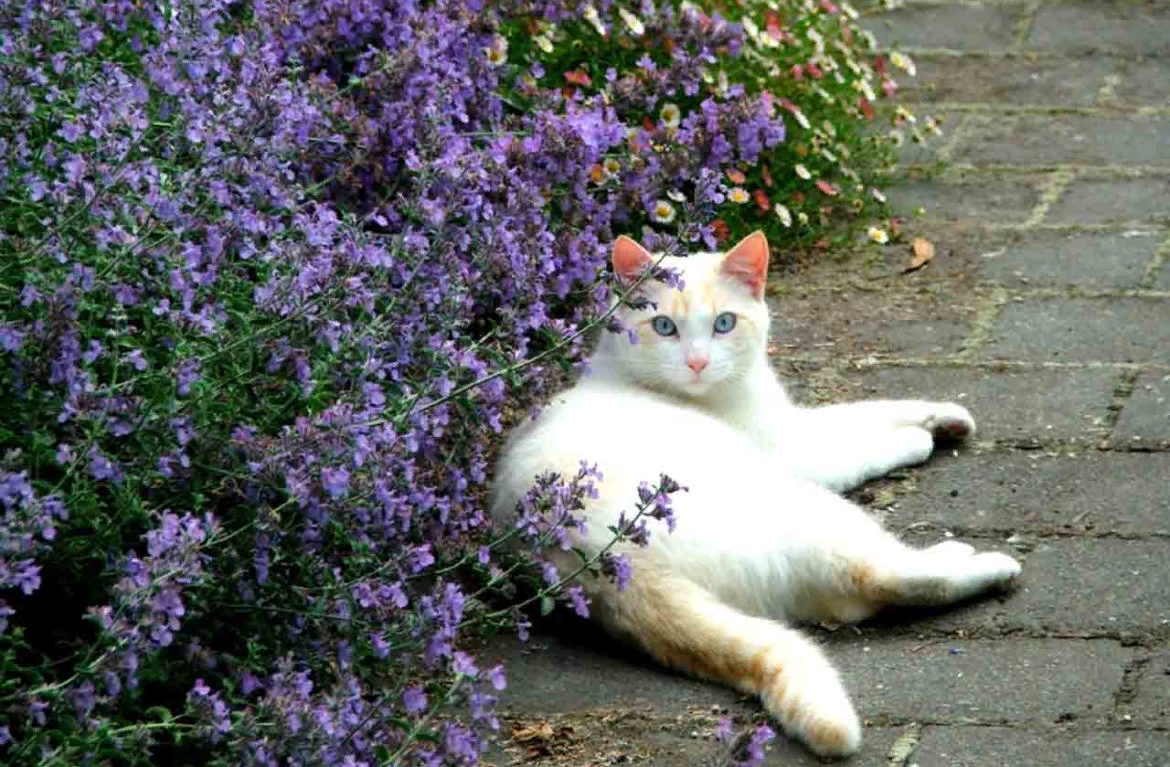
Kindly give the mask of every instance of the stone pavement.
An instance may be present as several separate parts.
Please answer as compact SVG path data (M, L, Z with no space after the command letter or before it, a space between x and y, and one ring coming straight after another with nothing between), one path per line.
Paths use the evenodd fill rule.
M930 0L871 15L870 26L882 41L900 41L916 59L920 74L907 98L916 113L943 115L945 135L928 148L906 147L911 177L890 195L911 233L933 240L938 256L918 273L901 273L909 254L906 245L873 246L871 258L815 265L773 283L776 363L806 402L882 396L952 398L971 408L981 428L973 444L853 493L893 528L925 544L950 534L984 548L1014 551L1024 562L1024 582L1014 594L935 614L890 616L855 628L814 629L839 667L866 723L864 750L849 764L932 767L1170 765L1170 265L1170 34L1170 2L953 2ZM696 765L718 753L710 733L723 711L759 720L759 706L727 690L670 675L572 628L535 635L526 647L501 639L490 650L510 663L505 740L494 753L497 763ZM767 764L816 764L806 752L781 738L771 750Z

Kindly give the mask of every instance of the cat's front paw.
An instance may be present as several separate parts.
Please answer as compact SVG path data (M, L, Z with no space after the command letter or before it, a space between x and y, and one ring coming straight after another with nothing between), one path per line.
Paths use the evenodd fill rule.
M936 403L931 414L921 426L931 432L935 440L944 442L961 440L973 436L976 430L975 420L967 409L955 403Z

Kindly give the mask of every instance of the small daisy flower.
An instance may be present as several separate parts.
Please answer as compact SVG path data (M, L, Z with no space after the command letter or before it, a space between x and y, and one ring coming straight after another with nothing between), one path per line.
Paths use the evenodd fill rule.
M895 51L890 54L889 59L893 65L905 71L911 76L916 76L916 66L911 58L902 53Z
M686 201L685 195L680 191L676 189L672 189L667 191L667 197L675 202L682 203Z
M781 221L785 227L791 227L792 223L792 217L790 211L782 204L777 203L774 209L777 216Z
M759 28L751 18L746 16L739 21L744 31L753 42L759 43L760 33Z
M681 121L681 110L676 104L669 102L664 104L660 112L660 117L664 125L670 129L677 128Z
M498 35L493 39L493 44L489 47L485 48L485 53L489 64L493 67L497 67L506 62L507 58L508 42L503 36Z
M889 239L887 232L883 229L874 226L870 226L867 231L867 238L871 241L878 244L884 244L888 243Z
M593 26L597 33L603 37L607 36L607 29L602 21L596 8L592 4L588 4L583 13L584 18Z
M801 179L807 180L811 178L811 174L807 168L802 164L797 164L793 167L795 172Z
M887 202L887 198L885 194L876 188L871 189L871 195L874 199L883 204Z
M807 213L803 211L799 211L797 214L797 219L798 223L802 226L807 226L809 223L809 217Z
M671 203L666 200L660 199L655 202L651 210L650 217L655 223L664 224L669 224L675 220L677 213L675 208Z
M728 194L728 199L733 202L741 204L747 202L751 197L743 187L736 186L736 187L731 188Z
M823 37L815 28L809 28L806 33L807 38L814 43L815 49L817 53L823 53L825 49L825 45Z
M852 20L857 20L859 17L859 12L846 2L842 2L840 6L845 15Z
M937 120L933 117L929 116L925 118L925 125L930 133L936 136L942 136L942 131Z
M637 16L623 8L619 8L618 12L623 22L631 33L636 37L641 37L645 32L645 28L641 20Z
M904 134L901 130L893 129L887 134L893 145L897 147L904 145L905 138Z
M836 128L830 121L826 119L823 123L823 129L826 134L830 137L835 138L837 134Z
M806 130L810 128L810 122L799 107L795 107L790 110L797 122Z
M543 51L546 53L551 53L555 50L553 44L549 37L545 35L538 35L533 38L533 42Z
M621 168L619 161L615 158L610 157L603 160L602 165L603 170L608 176L612 177L617 175Z
M910 111L902 106L900 105L896 107L896 118L907 121L911 123L917 123L917 118Z

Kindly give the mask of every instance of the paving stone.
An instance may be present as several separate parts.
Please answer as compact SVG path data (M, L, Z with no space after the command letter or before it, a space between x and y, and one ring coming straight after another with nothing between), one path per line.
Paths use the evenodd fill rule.
M1064 362L1106 361L1111 362L1170 362L1170 299L1153 299L1100 297L1089 299L1040 299L1012 302L1005 306L991 333L991 339L982 352L982 357Z
M1001 254L981 260L980 268L984 277L1015 287L1075 284L1083 288L1100 289L1135 289L1139 287L1155 250L1160 244L1162 233L1156 230L1136 230L1117 234L1084 233L1062 234L1053 233L1033 234L1025 241L1006 246Z
M1120 372L1106 368L1088 369L991 370L978 368L920 367L893 367L862 373L851 377L851 386L834 399L913 398L958 402L971 410L976 420L979 439L995 439L1027 444L1041 441L1098 439Z
M1170 751L1170 733L1108 730L1080 731L1054 726L1045 728L965 727L928 727L924 729L921 742L908 762L925 767L1062 767L1165 767Z
M1118 104L1128 106L1151 105L1164 105L1170 102L1170 65L1164 57L1132 60L1121 59L1120 82L1114 86L1113 91Z
M1095 2L1091 3L1068 3L1043 7L1035 15L1024 49L1043 49L1078 55L1095 52L1117 52L1132 55L1157 56L1170 52L1170 8L1162 4L1151 4L1114 2L1107 3Z
M1163 263L1157 276L1154 285L1154 289L1162 291L1170 291L1170 265Z
M965 125L962 149L953 159L977 165L1100 165L1131 165L1170 166L1170 117L1131 115L1106 116L1092 115L970 115Z
M570 727L559 747L577 755L574 764L611 763L612 755L638 753L654 764L686 766L706 762L717 752L716 743L706 738L720 717L731 715L742 721L763 716L758 701L724 687L691 679L660 667L573 619L537 628L527 644L507 635L494 638L480 656L481 666L504 662L509 686L500 693L500 708L505 714L505 737L509 722L548 721L556 731L562 726ZM862 752L855 758L860 766L885 766L886 754L900 731L899 727L866 728ZM774 742L765 765L815 765L820 763L801 746L781 736ZM505 743L498 743L490 756L505 764ZM590 755L606 758L591 762Z
M892 207L902 215L912 215L918 207L925 208L927 218L946 220L969 226L986 226L990 224L1018 224L1026 220L1039 200L1039 194L1033 183L1014 177L999 177L980 183L946 184L935 181L920 181L901 184L889 190L888 196Z
M1060 539L1042 541L1025 557L1022 586L1005 601L1002 628L1052 632L1059 631L1107 632L1146 637L1163 637L1170 632L1170 568L1166 568L1167 540Z
M965 295L970 290L959 286L932 292L927 288L917 293L908 282L896 291L879 292L858 290L818 291L803 295L779 296L768 300L772 311L772 335L776 352L810 355L866 355L876 353L918 356L951 354L960 351L974 318L973 299L963 302L954 301L954 297Z
M507 670L508 686L500 695L501 704L513 711L524 714L572 713L594 709L627 707L669 716L684 714L696 707L708 709L715 704L749 712L745 697L730 689L675 674L658 666L648 659L615 643L593 628L568 621L555 627L556 633L535 634L525 643L510 635L494 639L482 657L481 667L504 661Z
M1127 401L1112 432L1111 441L1114 445L1121 446L1151 447L1170 446L1170 375L1149 373L1143 375L1136 381L1133 393Z
M1136 683L1136 690L1132 692L1132 697L1119 707L1119 714L1123 721L1164 729L1170 729L1170 651L1162 650L1150 656ZM1166 753L1170 753L1169 746Z
M1061 717L1104 719L1132 652L1112 640L1058 639L984 639L937 642L906 638L853 637L842 643L831 641L826 646L862 716L875 721L935 723L1028 723L1051 722Z
M1049 223L1079 225L1136 221L1170 221L1170 178L1142 178L1123 180L1076 180L1048 211L1045 221Z
M503 735L481 759L481 764L496 765L579 767L626 764L654 767L694 767L698 765L726 765L731 763L725 756L728 749L713 739L713 727L706 724L707 717L699 717L693 725L681 717L677 723L665 723L632 713L589 716L543 716L527 718L503 717ZM891 747L906 728L897 727L868 727L864 730L861 751L849 759L849 767L887 767ZM796 742L780 735L765 746L764 767L823 767L824 763ZM546 724L552 737L547 740L506 743L513 727L519 732Z
M941 530L974 533L997 531L1005 537L1014 533L1031 539L1039 535L1091 534L1124 536L1157 535L1170 536L1170 508L1164 488L1170 487L1170 453L1145 454L1094 451L1073 455L1034 450L1001 450L985 452L965 451L954 457L943 451L913 473L917 489L901 497L884 521L890 529L898 530L926 524Z
M1114 60L1095 57L1072 59L1041 59L1031 60L1018 57L990 58L986 57L920 56L915 58L917 77L900 79L899 97L909 102L987 103L1038 106L1088 107L1096 105L1096 93L1106 82L1106 77L1121 71L1121 65Z
M1023 6L961 5L950 5L898 9L864 21L865 26L873 33L881 48L887 48L892 43L903 47L920 48L944 48L962 50L1004 51L1013 45L1014 27L1023 14Z

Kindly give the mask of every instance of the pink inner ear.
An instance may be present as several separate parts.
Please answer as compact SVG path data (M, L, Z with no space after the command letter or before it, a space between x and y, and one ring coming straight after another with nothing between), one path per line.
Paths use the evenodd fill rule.
M632 281L638 278L643 270L652 260L652 255L638 243L629 237L623 235L618 237L614 245L612 257L612 262L616 275L625 280Z
M764 233L758 230L743 239L725 255L721 265L721 271L748 287L755 298L761 298L766 284L769 255L768 244Z

